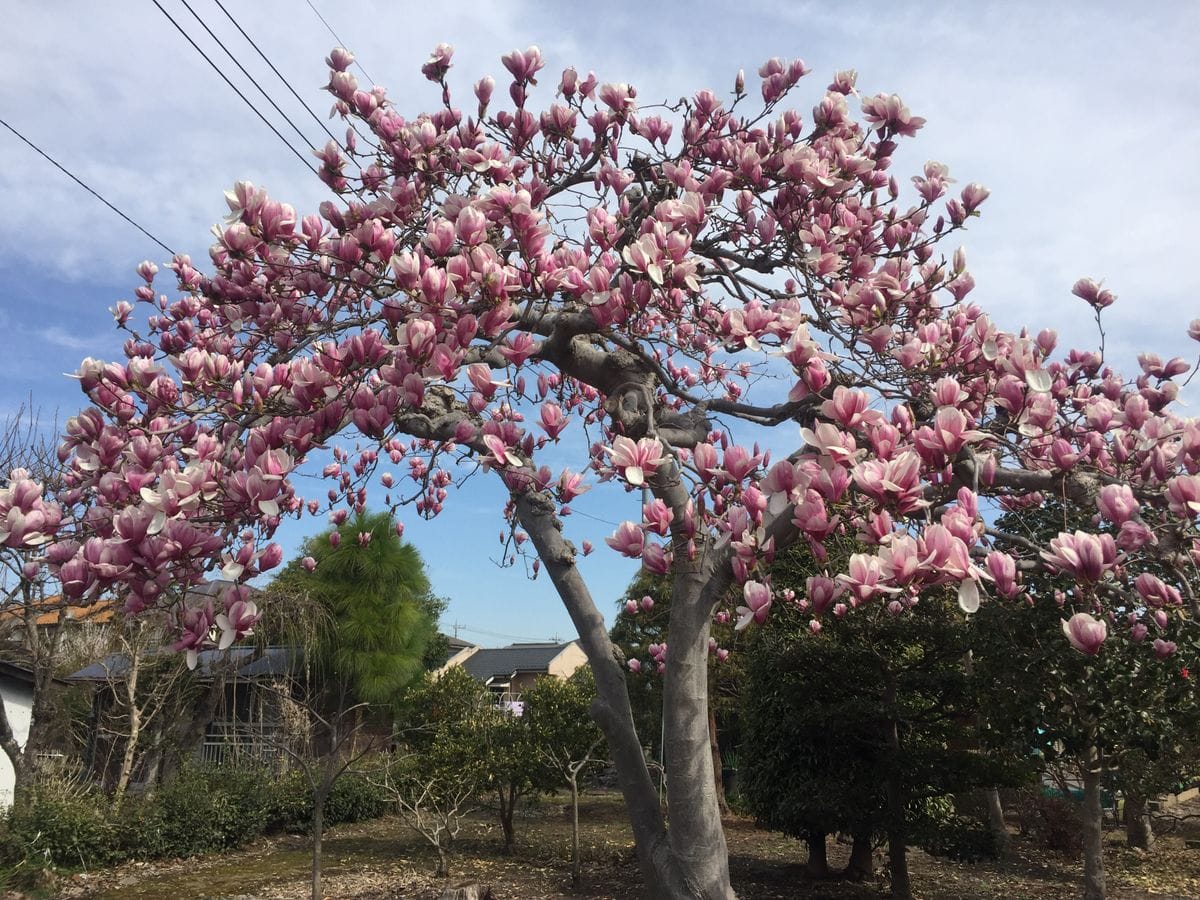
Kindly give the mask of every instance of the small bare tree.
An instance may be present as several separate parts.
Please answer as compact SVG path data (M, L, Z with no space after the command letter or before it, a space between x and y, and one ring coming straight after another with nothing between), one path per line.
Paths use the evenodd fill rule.
M394 803L398 813L410 827L429 842L437 853L438 863L436 873L437 877L450 877L449 856L451 846L460 831L463 820L475 807L484 782L479 769L462 765L461 755L450 752L448 747L437 747L433 753L394 753L385 766L369 779Z
M322 859L325 807L336 783L355 763L376 746L375 738L360 739L368 719L364 715L370 704L353 701L344 683L335 678L336 684L317 684L305 666L294 667L292 672L263 686L278 697L279 705L300 727L283 731L276 737L263 737L264 744L281 751L304 777L311 790L313 797L311 891L313 900L322 898Z

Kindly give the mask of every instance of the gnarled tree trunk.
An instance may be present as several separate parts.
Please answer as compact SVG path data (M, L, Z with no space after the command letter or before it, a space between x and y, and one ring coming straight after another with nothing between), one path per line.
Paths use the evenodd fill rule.
M689 597L672 601L672 654L665 687L667 749L672 826L669 840L660 806L633 721L623 668L618 662L603 619L575 565L575 549L563 537L553 501L541 492L524 492L515 497L517 517L533 543L576 628L596 681L598 695L591 712L606 736L632 826L639 864L648 895L663 900L725 900L734 896L728 880L727 852L717 807L707 729L707 633L711 608L702 611L698 601L701 579L693 575Z
M827 878L830 873L827 856L826 833L812 834L806 839L808 854L805 870L810 877L817 878Z
M1124 800L1124 818L1127 834L1127 843L1129 847L1148 851L1153 849L1155 841L1155 836L1146 798L1135 794L1127 794Z

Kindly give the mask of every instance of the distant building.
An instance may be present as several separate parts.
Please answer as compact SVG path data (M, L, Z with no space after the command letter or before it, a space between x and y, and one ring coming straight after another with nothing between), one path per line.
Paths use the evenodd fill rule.
M450 657L440 671L458 665L497 696L497 702L502 705L520 704L522 693L533 686L538 677L549 676L566 679L587 662L585 653L575 640L564 643L517 643L501 648L463 647Z

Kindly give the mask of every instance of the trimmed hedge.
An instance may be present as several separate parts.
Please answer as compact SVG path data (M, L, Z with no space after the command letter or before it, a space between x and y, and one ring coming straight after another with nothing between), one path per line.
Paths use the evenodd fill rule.
M26 803L8 813L0 852L4 865L48 864L71 869L111 866L129 859L153 859L187 857L242 846L262 834L283 831L306 833L310 827L313 804L311 788L301 773L293 771L279 775L260 770L197 766L183 770L174 781L147 798L128 797L118 809L110 797L88 786L49 779L37 787ZM388 810L385 801L363 776L349 771L337 781L325 807L325 826L376 818Z

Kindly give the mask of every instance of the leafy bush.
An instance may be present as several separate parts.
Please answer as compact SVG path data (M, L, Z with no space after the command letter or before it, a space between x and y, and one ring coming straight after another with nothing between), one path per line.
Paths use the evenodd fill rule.
M1040 846L1067 856L1077 856L1082 852L1081 831L1078 810L1074 803L1062 797L1047 796L1040 787L1026 789L1021 792L1018 807L1018 823L1021 834Z
M309 833L313 810L313 795L311 785L299 770L292 770L278 777L270 786L270 807L266 827L267 832L279 830L297 833ZM325 805L324 822L327 827L342 823L365 821L382 815L388 810L388 805L378 791L358 771L350 771L337 780Z
M0 840L0 864L7 869L36 869L47 865L88 869L112 865L125 860L187 857L241 846L268 831L287 830L306 834L310 828L313 804L311 787L301 773L294 770L275 777L263 770L197 766L186 768L170 783L148 798L128 796L118 810L111 799L91 786L64 779L44 779L26 803L10 812ZM326 825L361 821L382 815L388 807L383 798L364 776L351 771L338 780L325 806Z
M88 869L117 863L126 858L121 839L121 830L110 810L110 800L88 786L67 780L46 779L34 789L26 802L12 809L8 817L8 839L5 854L11 865L26 859L67 867Z
M196 766L183 770L177 778L140 806L129 819L126 835L129 855L144 858L189 856L243 845L265 831L271 806L271 780L258 770Z

